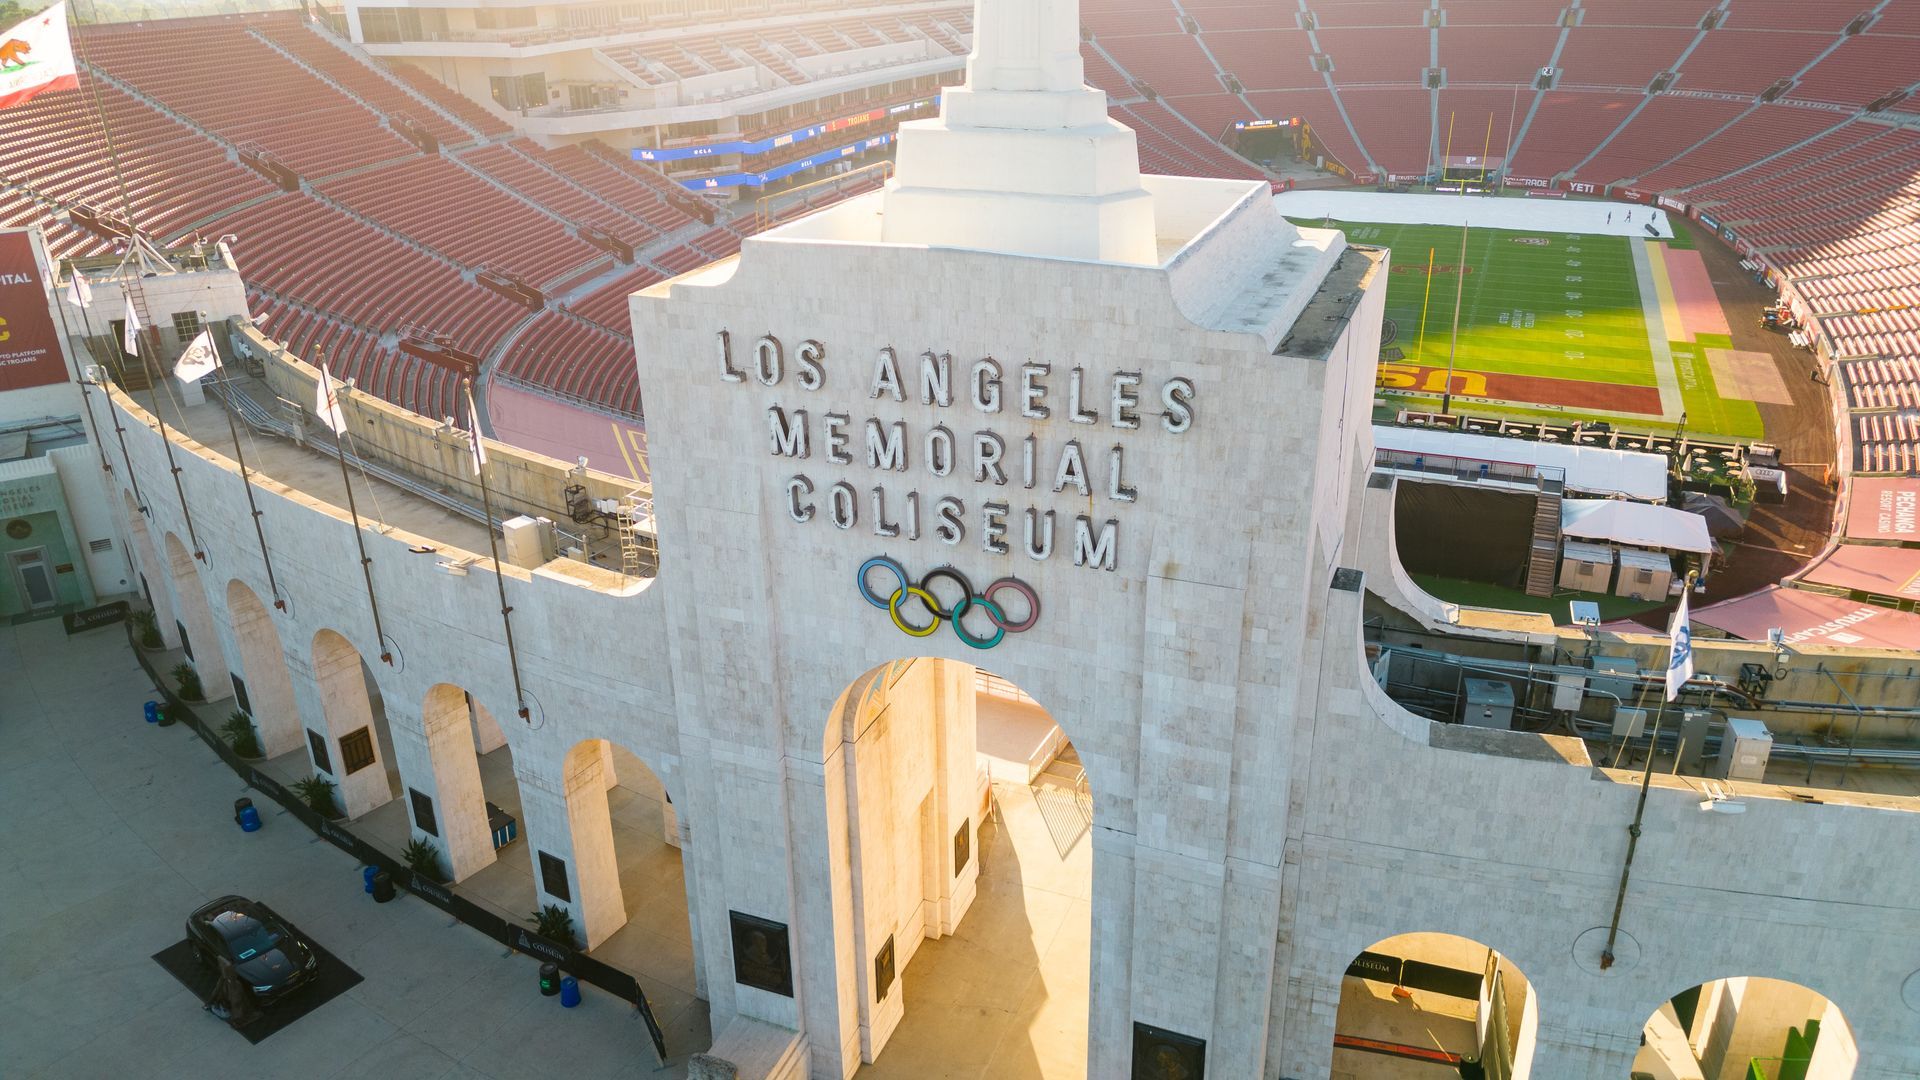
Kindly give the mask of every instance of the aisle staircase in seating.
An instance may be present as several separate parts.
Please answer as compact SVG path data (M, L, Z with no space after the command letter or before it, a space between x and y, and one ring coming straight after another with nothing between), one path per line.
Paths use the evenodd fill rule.
M1536 499L1536 507L1530 546L1528 571L1525 590L1528 596L1544 597L1551 596L1556 582L1561 536L1561 490L1558 484L1543 481L1541 490Z

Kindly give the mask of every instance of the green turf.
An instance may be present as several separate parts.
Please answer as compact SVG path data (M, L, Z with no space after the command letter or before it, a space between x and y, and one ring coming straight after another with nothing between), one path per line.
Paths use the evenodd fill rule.
M1697 245L1692 228L1685 217L1677 213L1669 213L1668 220L1673 232L1672 240L1664 241L1675 249L1686 250L1696 250Z
M1626 618L1665 606L1665 601L1644 601L1604 594L1560 590L1552 597L1532 597L1523 591L1477 582L1413 573L1412 578L1419 587L1438 599L1466 606L1546 614L1562 624L1570 621L1570 602L1576 600L1592 601L1598 604L1603 621Z
M1676 341L1670 343L1681 387L1683 404L1687 412L1687 430L1746 439L1760 439L1765 432L1757 405L1751 401L1723 398L1718 394L1710 367L1704 354L1704 348L1731 349L1731 339L1724 335L1698 335L1698 344Z
M1405 351L1404 363L1447 367L1456 289L1461 292L1460 334L1455 369L1639 386L1655 385L1639 288L1628 238L1471 228L1466 236L1468 274L1463 284L1451 269L1461 262L1462 229L1448 226L1337 223L1354 242L1390 247L1393 264L1386 307L1398 333L1393 345ZM1430 250L1436 269L1428 297L1426 268ZM1426 309L1424 339L1421 333L1422 306Z

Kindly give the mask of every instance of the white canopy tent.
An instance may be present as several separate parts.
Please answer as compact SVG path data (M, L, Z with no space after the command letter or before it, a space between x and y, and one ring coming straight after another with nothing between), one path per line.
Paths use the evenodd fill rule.
M1418 427L1374 425L1375 448L1402 453L1561 469L1567 490L1602 496L1618 496L1650 502L1663 501L1667 496L1667 461L1662 455L1597 447L1570 445Z
M1567 499L1561 504L1561 531L1567 536L1610 541L1639 547L1709 554L1713 546L1706 521L1701 516L1668 507L1620 500Z

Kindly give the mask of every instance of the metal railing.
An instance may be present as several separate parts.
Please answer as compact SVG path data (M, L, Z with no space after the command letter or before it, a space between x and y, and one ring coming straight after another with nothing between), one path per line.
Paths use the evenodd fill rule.
M1495 482L1531 486L1545 493L1559 493L1565 489L1566 470L1561 467L1376 448L1374 467L1382 470L1444 477L1470 483Z

